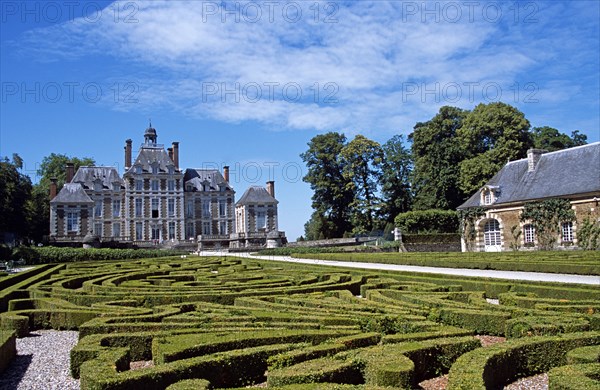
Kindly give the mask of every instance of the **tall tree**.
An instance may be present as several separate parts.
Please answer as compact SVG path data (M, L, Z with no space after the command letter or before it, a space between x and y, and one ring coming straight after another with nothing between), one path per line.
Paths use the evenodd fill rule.
M87 157L69 157L63 154L57 154L53 153L48 156L44 157L37 174L40 178L39 182L33 187L31 200L28 204L28 209L30 216L29 224L30 228L30 237L36 241L41 241L45 235L49 235L49 216L50 212L49 201L49 192L50 182L52 178L57 178L57 190L60 191L66 180L66 172L65 167L67 163L73 163L75 167L75 172L80 167L94 165L95 161L91 158Z
M410 182L412 169L412 157L409 149L404 146L404 137L401 135L396 135L386 142L382 147L383 154L382 169L382 173L380 177L380 182L382 198L382 206L380 212L385 221L389 223L393 223L396 216L400 213L409 211L411 204L412 198Z
M307 166L308 172L302 179L309 184L314 192L312 199L312 206L315 211L308 224L307 237L313 238L322 236L323 238L342 237L345 232L352 230L350 219L350 205L354 198L354 194L351 181L344 174L345 161L341 156L342 150L346 144L346 137L342 134L335 132L329 132L312 138L308 145L308 150L300 155Z
M465 193L458 188L459 164L464 158L465 154L461 148L457 138L457 131L461 126L468 112L459 108L444 105L432 119L424 123L420 122L415 125L414 130L409 136L409 141L412 141L412 155L414 160L413 183L414 200L413 209L417 210L438 209L454 209L465 200Z
M518 159L525 157L527 150L533 146L533 140L529 131L530 125L524 114L514 107L501 102L486 104L479 104L465 119L457 133L462 149L466 152L466 157L460 164L459 187L465 194L471 194L476 191L488 181L507 161Z
M378 184L380 180L383 154L380 144L361 135L358 135L342 149L341 154L345 161L344 168L344 175L351 184L354 194L354 199L351 204L353 229L354 233L369 233L376 227L374 223L375 219L375 213L378 211L379 199L377 195Z
M535 127L532 131L533 142L535 148L551 151L561 150L567 148L583 145L587 143L587 136L584 134L580 134L577 130L572 132L570 136L564 133L560 133L558 129L546 126L541 127Z
M14 154L11 162L6 157L0 161L0 232L9 233L13 233L20 237L26 237L28 234L28 217L26 205L31 195L32 184L30 178L18 171L23 168L23 160L16 154Z

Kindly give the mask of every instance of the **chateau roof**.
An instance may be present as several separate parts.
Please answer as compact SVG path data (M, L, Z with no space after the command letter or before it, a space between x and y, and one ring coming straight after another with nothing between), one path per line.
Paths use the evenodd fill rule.
M80 183L84 189L94 189L94 183L100 180L104 189L112 189L112 184L119 184L120 186L124 186L124 182L121 178L116 168L112 167L83 166L78 169L71 182L72 183Z
M215 169L193 169L189 168L185 170L184 178L185 190L190 184L198 191L203 191L203 183L208 183L211 191L216 191L220 190L220 187L224 185L228 189L233 191L233 188L225 180L219 170Z
M549 198L560 197L568 198L580 194L600 194L600 141L578 147L542 154L538 163L533 171L528 172L528 159L522 159L507 163L485 186L499 187L499 195L496 201L491 206ZM482 188L461 205L459 209L481 206L481 194Z
M149 173L147 172L152 172L152 165L157 163L159 172L165 173L168 172L168 167L171 166L175 167L175 165L165 150L163 145L155 144L143 144L141 147L137 157L135 161L127 172L128 173L135 173L135 166L142 166L142 172Z
M253 186L248 188L236 204L236 206L251 204L278 204L278 202L275 198L271 196L267 190L263 187L257 186Z
M52 203L76 203L93 204L93 202L87 194L81 184L77 183L66 183L56 197L49 202Z

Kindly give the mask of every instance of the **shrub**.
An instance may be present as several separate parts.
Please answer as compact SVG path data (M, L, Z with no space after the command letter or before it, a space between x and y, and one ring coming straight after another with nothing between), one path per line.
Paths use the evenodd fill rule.
M14 358L17 354L16 347L16 336L14 332L10 331L0 331L0 374L3 373L6 368Z
M555 390L596 390L600 388L600 363L590 363L584 364L568 365L551 369L548 374L549 388Z
M399 214L395 219L396 226L400 228L403 233L454 233L458 232L459 223L457 213L452 210L443 210L431 209L433 210L411 211Z

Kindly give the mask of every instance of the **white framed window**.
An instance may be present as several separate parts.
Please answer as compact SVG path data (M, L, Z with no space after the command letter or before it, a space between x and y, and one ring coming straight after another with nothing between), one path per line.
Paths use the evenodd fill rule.
M266 212L264 211L257 211L256 216L256 227L257 231L261 229L265 229L266 227Z
M195 236L195 232L194 223L192 222L188 222L186 226L186 238L189 239L193 239Z
M96 223L95 222L93 232L95 236L102 237L102 223Z
M102 202L101 200L97 200L95 201L94 210L94 216L97 217L101 217L102 215Z
M143 180L139 179L138 179L136 180L135 181L135 187L136 191L143 191Z
M112 202L112 213L113 217L118 217L120 216L121 206L121 200L119 199L114 199Z
M160 240L160 226L158 225L151 225L151 239L154 240Z
M113 223L112 228L112 237L120 237L121 233L121 224L119 223Z
M171 217L175 216L175 199L168 199L167 206L168 216Z
M187 217L193 218L194 216L194 201L190 199L190 200L187 201L186 206L186 213Z
M154 218L159 218L159 198L152 198L151 201L151 217Z
M169 191L174 191L175 189L175 180L171 180L171 179L167 181L168 192Z
M168 233L169 239L175 239L175 222L169 222L168 225Z
M154 191L159 191L159 180L152 180L151 183L151 190Z
M70 232L78 232L79 230L79 212L75 211L68 211L66 214L67 227L67 231Z
M535 240L535 229L533 225L531 224L527 224L523 227L524 237L524 243L528 244L533 244Z
M220 200L219 203L219 216L222 217L226 217L227 215L227 204L225 200Z
M493 200L492 192L488 190L487 189L484 193L484 205L488 205L492 204Z
M202 216L205 217L209 217L211 216L210 207L210 201L208 200L204 200L206 201L202 201Z
M491 219L485 223L484 228L484 242L485 246L501 246L501 235L499 223L496 219Z
M141 222L136 222L135 227L136 236L136 240L143 240L143 223Z
M572 242L574 238L573 231L573 223L571 222L563 222L562 225L562 241L565 242Z
M203 222L203 234L206 235L210 235L212 234L211 230L211 223L209 222Z
M135 216L137 217L141 217L143 212L143 199L139 198L136 198L135 201Z

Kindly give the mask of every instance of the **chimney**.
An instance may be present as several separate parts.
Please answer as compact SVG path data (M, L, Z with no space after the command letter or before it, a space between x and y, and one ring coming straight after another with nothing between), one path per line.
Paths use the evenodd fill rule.
M132 164L132 142L131 138L126 140L125 153L125 168L126 170L130 168Z
M169 157L171 160L172 162L173 160L173 148L169 148L167 149Z
M540 159L542 154L548 151L540 149L529 149L527 152L528 168L528 172L531 172L535 170Z
M50 186L50 192L49 196L50 200L54 199L56 197L57 193L57 178L51 178L50 181L51 181Z
M229 183L229 178L230 180L229 173L229 166L224 166L223 169L223 175L226 182Z
M266 188L267 192L274 198L275 198L275 194L274 181L269 181L265 183L267 184Z
M72 180L74 176L74 164L72 163L67 163L66 166L66 183L70 183Z
M179 169L179 142L174 142L172 143L173 155L173 160L176 169Z

